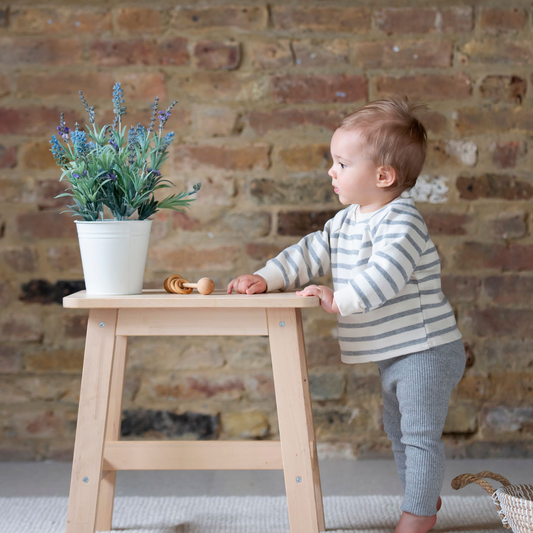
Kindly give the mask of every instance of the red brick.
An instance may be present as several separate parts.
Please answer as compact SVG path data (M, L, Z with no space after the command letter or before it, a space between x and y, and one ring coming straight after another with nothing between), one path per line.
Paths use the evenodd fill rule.
M8 265L13 270L17 272L34 272L36 268L38 257L38 255L35 249L25 246L12 246L0 250L0 257L4 263Z
M326 111L318 110L305 110L290 108L284 109L276 109L268 112L264 111L255 110L251 112L248 118L251 127L257 135L261 136L271 130L290 129L300 126L324 128L331 131L336 129L346 114L333 110Z
M349 63L349 50L348 41L341 39L337 39L332 41L320 41L310 40L294 41L292 44L296 65L303 67L328 67L337 64Z
M481 285L481 279L473 276L457 275L443 275L441 279L442 291L450 301L452 304L466 302L472 302L478 299Z
M173 229L178 228L187 231L193 231L198 229L201 225L200 220L190 216L188 213L174 212L172 214L172 225Z
M504 168L513 168L517 166L518 159L523 159L527 152L527 144L523 141L512 141L510 142L498 142L492 143L489 147L489 151L493 152L492 161L496 167L503 169Z
M266 6L251 7L251 6L226 5L222 6L214 6L193 8L191 7L176 7L173 13L171 23L171 28L180 31L194 29L200 29L205 30L214 28L225 27L236 28L249 31L266 30L268 23L268 12Z
M0 98L9 94L11 90L10 85L10 81L8 77L3 75L0 75Z
M69 184L64 181L59 181L59 173L58 175L58 179L50 180L38 180L36 183L37 198L36 199L38 210L51 209L57 210L65 207L66 197L54 198L58 195L64 193Z
M358 67L374 69L383 68L414 68L447 67L451 66L453 43L446 41L409 41L385 42L363 42L355 43L354 48L355 63Z
M509 109L498 109L470 108L468 109L461 109L453 114L454 129L461 135L471 135L504 132L508 132L512 130L525 131L533 131L533 114L530 110L526 110L521 108Z
M204 137L231 136L237 126L238 113L235 109L221 107L217 108L211 107L195 107L194 112L193 121L195 129Z
M87 329L88 317L85 313L85 315L70 315L66 316L63 322L63 334L68 338L85 338Z
M454 6L455 7L441 9L417 7L387 8L381 9L375 12L376 27L388 34L425 33L439 32L456 33L465 33L471 31L473 27L473 9L469 6L464 7Z
M481 97L495 102L501 102L522 103L527 91L527 81L517 76L490 75L484 78L480 86L480 93Z
M57 132L56 128L58 124L61 111L56 109L41 107L32 107L12 108L0 107L0 135L6 134L23 135L50 135ZM82 122L81 113L68 110L63 110L67 124L72 125L76 122Z
M297 30L304 30L355 33L359 34L370 30L371 24L371 10L361 7L294 7L272 6L271 12L274 28L294 31Z
M173 38L163 38L155 40L127 39L105 40L98 40L91 42L89 52L91 62L95 63L100 66L107 66L112 67L142 64L151 66L155 65L176 66L188 65L189 57L187 46L187 39L180 37Z
M406 94L410 96L419 96L427 100L460 99L468 98L472 92L472 86L470 78L461 72L455 75L444 75L436 74L395 77L387 76L376 78L376 94L379 96L389 96L395 94Z
M117 30L132 33L161 33L164 28L164 22L165 18L162 11L156 9L131 7L116 9L115 16L115 24Z
M524 276L514 275L508 276L492 276L483 280L483 289L489 299L494 303L500 305L530 305L533 300L533 278Z
M33 342L42 340L43 334L41 319L34 314L24 314L17 312L13 312L0 318L0 336L4 342Z
M46 34L58 34L101 33L112 29L110 12L106 8L95 9L73 8L68 7L62 8L21 8L15 7L10 10L9 19L12 33L41 35Z
M272 89L273 95L278 102L289 103L327 103L354 102L367 99L368 93L368 80L362 76L343 75L303 76L288 76L275 76L272 81Z
M293 57L291 49L291 44L289 40L280 39L280 40L269 42L260 42L254 41L247 43L246 50L247 54L251 59L251 64L254 69L262 69L286 67L293 65Z
M268 243L257 243L253 242L246 245L246 254L253 259L259 261L265 262L270 259L277 256L284 248L283 246L276 245Z
M290 235L303 236L316 231L323 230L325 223L336 215L337 210L329 210L327 211L312 212L294 211L280 211L278 214L278 224L277 235Z
M299 172L323 169L329 169L332 163L329 147L329 144L315 144L311 145L294 145L280 150L279 155L280 159L287 168Z
M3 145L0 145L0 168L13 168L17 163L17 157L18 147L14 146L7 147Z
M194 170L200 165L211 166L231 170L238 170L238 171L269 168L270 164L269 158L270 146L266 144L254 144L256 145L238 146L192 145L181 145L176 148L175 155L175 168L181 170L185 169Z
M529 338L533 337L533 329L531 326L533 319L533 310L525 309L507 309L496 307L492 307L487 309L467 309L463 321L466 325L480 337L491 337L508 336Z
M472 41L466 43L458 49L464 56L462 63L468 62L472 64L479 63L509 65L518 65L529 66L533 61L533 52L529 42L517 41L506 42L499 39L492 38L484 40Z
M14 177L10 176L4 179L0 179L0 202L5 203L33 203L35 200L35 195L33 181L29 178L25 179L17 176ZM5 223L0 217L0 238L4 236L5 230Z
M27 236L35 238L47 239L62 238L76 238L77 234L76 227L70 214L61 214L53 212L40 212L34 213L21 214L17 216L17 231L22 236Z
M524 27L526 20L526 13L524 9L517 8L509 9L498 9L482 8L479 20L479 25L480 29L488 33L495 34L499 34L505 32L518 32Z
M466 242L457 249L455 259L456 266L461 270L486 269L497 269L503 271L514 271L533 270L533 246L512 243L508 245L500 244L491 244L475 242Z
M159 245L151 247L151 252L148 258L148 268L161 272L170 272L179 271L186 278L187 272L207 270L226 270L234 267L234 263L238 257L241 251L241 246L221 246L209 248L203 247L186 246L179 248L174 245L168 246Z
M488 226L493 236L497 238L506 239L520 238L525 236L527 232L527 228L525 216L525 213L509 213L505 212L493 218L487 220Z
M29 169L44 170L53 168L57 168L59 178L61 172L59 168L58 168L50 151L50 145L48 141L42 141L40 142L33 142L25 144L21 147L19 155L19 166L24 169Z
M232 70L239 68L241 58L241 53L240 44L232 41L201 41L196 44L194 48L194 55L196 59L196 66L199 68L213 70L213 69Z
M444 133L447 129L448 125L448 121L446 117L440 113L433 111L425 112L423 117L421 117L423 123L427 131L433 133L440 134Z
M64 434L66 421L60 413L56 413L52 410L36 413L28 412L21 412L13 415L11 419L16 428L17 435L21 438L37 438L41 439L50 438L54 439Z
M468 225L471 221L471 217L466 214L458 214L442 212L434 212L430 213L424 213L423 216L428 228L430 235L464 235L468 233L467 228Z
M0 64L12 66L19 64L50 65L59 65L64 66L80 64L82 62L83 46L79 40L75 39L64 39L21 37L0 37Z
M468 200L473 200L481 198L491 198L511 200L526 200L533 197L533 184L518 179L512 176L490 174L486 174L482 176L470 177L459 177L456 182L457 189L459 190L460 198Z

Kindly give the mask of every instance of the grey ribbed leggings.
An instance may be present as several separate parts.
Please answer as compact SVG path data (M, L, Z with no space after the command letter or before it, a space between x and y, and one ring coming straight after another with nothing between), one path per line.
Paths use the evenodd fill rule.
M384 408L383 416L384 428L391 442L399 476L404 489L404 498L400 510L421 516L433 516L436 512L436 504L443 482L445 465L444 444L441 437L447 413L451 391L459 382L464 372L466 358L462 339L450 343L426 350L377 362L381 378Z

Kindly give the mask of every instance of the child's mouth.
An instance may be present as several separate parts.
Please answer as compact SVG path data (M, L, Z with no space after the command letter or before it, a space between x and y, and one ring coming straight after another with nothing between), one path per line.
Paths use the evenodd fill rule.
M334 190L335 193L338 193L339 191L339 189L335 187Z

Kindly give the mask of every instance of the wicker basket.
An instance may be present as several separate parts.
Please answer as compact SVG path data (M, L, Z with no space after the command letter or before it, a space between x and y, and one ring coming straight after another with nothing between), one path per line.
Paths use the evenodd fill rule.
M460 489L473 482L477 483L480 486L491 496L494 502L500 518L504 527L511 530L515 533L533 533L533 485L512 485L507 479L500 475L487 471L476 474L465 474L455 477L450 485L456 490ZM495 490L487 481L482 478L487 478L495 480L501 483L504 486Z

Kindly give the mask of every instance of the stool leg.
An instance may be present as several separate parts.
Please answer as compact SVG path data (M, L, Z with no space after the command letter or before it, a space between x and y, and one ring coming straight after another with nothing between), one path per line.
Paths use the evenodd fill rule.
M291 308L266 309L270 344L283 464L291 533L317 533L325 530L321 491L311 406L306 358L300 309Z
M122 405L126 360L127 337L123 336L116 336L111 381L105 438L105 442L119 440L120 436ZM116 475L116 470L110 471L103 471L100 486L96 524L96 531L108 531L112 529L112 521Z
M66 529L66 533L94 533L103 457L104 439L106 426L107 406L110 388L117 316L117 309L91 309L89 316L81 385L78 415Z

